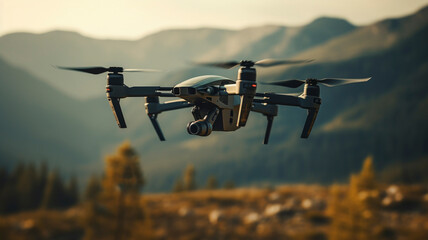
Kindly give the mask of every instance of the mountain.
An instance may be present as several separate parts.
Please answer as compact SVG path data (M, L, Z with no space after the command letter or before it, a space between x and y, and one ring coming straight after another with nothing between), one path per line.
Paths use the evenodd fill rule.
M321 92L323 103L311 137L307 140L300 139L299 135L303 125L305 113L300 109L281 108L279 116L274 121L271 146L261 146L266 121L256 114L252 116L245 131L240 131L232 135L214 136L209 140L195 140L182 144L183 150L174 149L174 152L197 149L204 157L194 162L201 175L201 180L208 175L216 175L223 179L235 179L240 184L259 183L264 181L275 182L322 182L340 181L346 179L349 173L357 170L365 156L371 153L375 156L377 167L381 169L393 163L411 161L427 154L426 146L428 142L426 125L427 115L425 111L428 87L426 83L427 73L428 50L425 46L428 32L428 20L422 17L427 9L423 9L414 15L405 18L384 21L367 26L327 42L323 46L334 48L334 42L340 45L357 31L361 31L357 37L371 40L376 39L383 42L393 34L398 38L392 45L374 50L366 49L364 42L357 54L350 54L348 59L339 61L323 61L313 64L290 68L280 68L273 72L265 71L261 74L263 79L278 79L316 77L374 77L368 83L334 88L322 87ZM388 22L393 22L402 29L391 28L392 33L387 33L380 37L365 29L380 28ZM178 73L180 77L195 74L200 70L188 69ZM316 47L308 51L308 57L312 51L318 52L320 47ZM156 178L160 183L163 177ZM221 156L215 154L221 150ZM352 50L357 47L350 46Z
M92 116L102 116L101 112L92 107L97 103L87 105L81 101L65 96L51 86L20 69L11 65L0 59L0 77L2 84L0 91L3 100L0 103L0 110L2 114L0 121L0 147L1 164L12 166L15 161L27 160L37 161L41 160L49 162L51 166L67 169L73 171L82 171L89 159L96 160L100 158L101 146L98 141L109 134L103 136L99 133L103 131L105 124L92 122Z
M52 65L79 66L124 66L130 68L156 68L173 71L189 65L189 61L200 60L218 60L248 58L260 59L264 57L289 57L306 49L353 30L355 27L343 20L323 18L301 27L263 26L237 30L227 30L207 28L193 29L179 29L162 31L135 41L108 40L92 39L73 32L55 31L42 34L20 33L14 33L0 37L0 56L7 61L23 68L35 76L73 97L81 99L102 96L97 90L105 84L101 81L95 81L94 79L101 80L105 76L88 76L77 73L65 73L52 67ZM141 83L141 77L148 84L153 84L164 78L162 74L147 74L143 76L134 74L127 77L132 83ZM86 88L80 88L84 84Z
M349 173L357 170L366 155L373 154L378 170L405 161L412 161L427 155L427 96L428 52L425 42L428 36L428 7L404 18L389 19L366 26L356 27L341 19L321 18L303 27L266 26L243 29L236 31L217 29L166 30L135 41L121 41L90 39L75 33L57 31L39 35L23 33L11 34L0 38L0 56L6 61L0 61L0 78L4 86L1 92L8 100L0 104L0 111L9 113L0 120L4 134L0 139L2 146L0 153L6 160L23 154L27 158L44 156L66 168L88 173L101 168L101 157L114 151L114 147L128 138L140 154L148 191L168 191L188 163L194 163L199 183L205 182L206 176L215 175L221 181L232 179L239 185L293 182L329 182L346 180ZM282 107L274 121L270 145L261 145L267 121L261 114L252 113L246 128L230 133L215 132L206 138L187 135L185 125L192 120L189 108L160 114L159 120L167 141L159 142L144 111L144 99L131 98L121 101L129 129L118 129L104 95L104 77L59 71L48 64L73 65L120 65L132 67L157 67L166 66L172 70L161 75L147 74L126 74L126 82L130 85L143 84L138 78L145 78L144 84L170 85L191 77L204 74L218 74L234 78L238 69L218 70L211 68L197 68L187 64L187 60L212 60L257 58L272 57L317 58L314 63L300 66L259 69L258 73L260 81L270 81L282 79L316 77L374 77L367 83L332 88L321 87L322 106L316 123L309 139L299 139L306 115L303 109ZM294 92L300 90L260 85L258 91Z

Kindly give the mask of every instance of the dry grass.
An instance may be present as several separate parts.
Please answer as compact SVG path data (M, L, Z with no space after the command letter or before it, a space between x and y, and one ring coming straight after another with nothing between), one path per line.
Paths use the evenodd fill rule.
M278 187L274 189L264 189L246 188L230 190L204 190L175 194L147 194L141 197L146 214L150 220L154 239L297 239L328 239L334 216L327 215L327 211L331 196L329 187L313 185L289 185ZM82 219L85 214L83 207L77 207L64 211L35 211L0 217L0 234L2 239L81 239L85 233ZM382 206L378 209L382 217L377 226L372 227L381 239L428 239L423 237L428 236L428 198L428 190L426 186L397 186L402 194L404 203L388 206ZM381 186L381 193L380 200L386 196L386 191L390 186ZM347 186L336 186L342 192L347 192ZM407 204L413 204L410 209Z

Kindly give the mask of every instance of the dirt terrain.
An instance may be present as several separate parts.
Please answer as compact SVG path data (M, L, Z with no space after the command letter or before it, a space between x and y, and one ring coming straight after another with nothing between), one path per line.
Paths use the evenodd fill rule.
M349 190L347 186L338 186L330 187L311 185L279 186L273 189L253 189L249 188L228 190L202 190L190 192L165 194L146 194L141 197L145 218L144 228L149 229L151 238L156 239L335 239L337 235L349 239L362 239L365 235L357 235L364 231L377 239L428 239L428 188L424 186L401 186L391 185L380 187L378 192L358 192L360 200L372 197L378 205L376 208L363 210L361 219L351 214L348 217L346 208L339 214L333 205L346 203L346 195ZM1 239L80 239L85 237L86 226L83 220L87 209L82 205L63 211L40 211L27 212L1 217L0 224ZM362 227L365 223L371 223L367 228ZM130 239L123 236L121 239ZM144 226L132 226L138 228Z

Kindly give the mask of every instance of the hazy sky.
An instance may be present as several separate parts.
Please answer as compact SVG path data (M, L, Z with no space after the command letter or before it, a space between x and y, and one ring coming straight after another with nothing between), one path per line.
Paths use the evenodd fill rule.
M135 39L160 30L172 28L192 28L205 26L235 29L250 26L269 24L294 25L303 25L320 16L331 16L345 18L355 24L360 25L371 23L387 17L396 17L409 14L428 4L428 0L218 0L212 1L202 0L48 0L0 0L0 35L17 31L43 32L58 29L77 31L85 35L98 38Z

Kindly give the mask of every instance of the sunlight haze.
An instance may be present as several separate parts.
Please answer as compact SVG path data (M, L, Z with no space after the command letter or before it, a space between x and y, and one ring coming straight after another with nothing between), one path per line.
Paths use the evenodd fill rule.
M345 18L354 24L361 25L368 24L385 18L403 16L411 13L428 4L428 0L375 0L344 1L332 0L319 1L309 0L267 0L263 1L245 0L226 1L228 0L208 1L186 0L177 1L173 0L93 0L89 1L81 0L70 1L60 0L31 1L27 0L0 0L0 35L21 31L39 33L58 29L76 31L88 36L99 38L128 39L136 39L157 31L174 28L187 28L212 27L233 29L270 24L296 26L305 24L321 16L327 16Z

